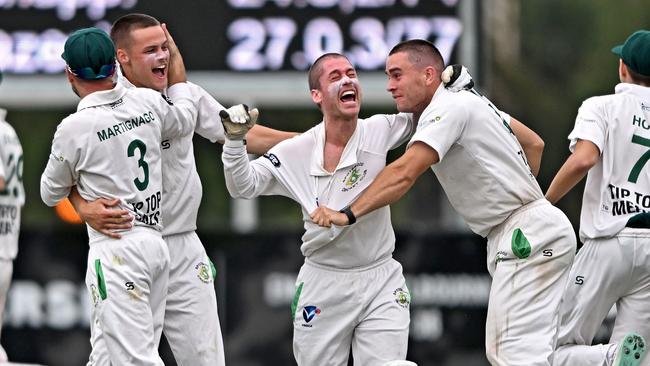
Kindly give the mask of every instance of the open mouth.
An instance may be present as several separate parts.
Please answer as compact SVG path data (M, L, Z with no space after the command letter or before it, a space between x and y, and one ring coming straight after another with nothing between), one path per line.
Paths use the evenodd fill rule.
M354 102L356 102L357 98L356 92L353 90L350 90L343 92L340 97L340 100L345 103Z
M162 77L166 77L166 65L162 65L152 69L152 72L159 77L164 78Z

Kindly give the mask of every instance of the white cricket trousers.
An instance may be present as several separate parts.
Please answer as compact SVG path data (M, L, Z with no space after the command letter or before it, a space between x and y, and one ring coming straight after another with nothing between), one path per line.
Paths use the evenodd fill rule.
M510 217L492 230L488 236L488 269L493 278L490 293L486 326L486 353L488 360L492 365L507 366L544 366L551 365L557 338L560 302L569 277L569 271L575 255L576 247L576 238L570 222L562 212L544 199L540 199L515 210Z
M169 283L166 304L164 326L163 331L177 362L179 366L225 366L223 341L218 314L216 294L214 284L216 276L216 269L207 254L204 247L196 233L193 231L180 234L165 236L164 239L168 246L170 257Z
M625 228L614 237L587 240L578 253L570 277L561 311L561 323L554 365L589 366L606 365L606 356L611 347L616 347L626 333L635 332L645 337L646 341L650 341L650 229ZM591 345L598 330L609 311L616 303L617 313L613 332L607 345ZM650 365L650 357L645 356L642 365Z
M5 259L0 259L0 336L1 334L2 326L8 291L9 291L10 287L13 269L13 261ZM4 350L0 343L0 363L7 361L7 356Z
M91 309L91 352L87 366L136 366L165 365L157 353L163 326L165 302L167 291L170 259L167 246L159 232L152 229L136 226L130 231L122 233L122 239L101 238L91 241L89 250L86 283L94 306Z
M402 271L402 266L390 256L368 267L352 269L336 269L315 264L307 258L301 269L296 282L296 293L292 307L294 331L293 342L294 356L299 366L346 366L351 347L355 366L377 366L393 360L405 360L407 351L410 316L410 297Z

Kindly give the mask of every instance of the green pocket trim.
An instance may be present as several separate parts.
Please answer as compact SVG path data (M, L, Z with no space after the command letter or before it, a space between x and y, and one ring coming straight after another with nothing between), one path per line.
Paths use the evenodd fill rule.
M291 306L291 313L292 321L294 321L297 308L297 305L305 282L301 282L296 290Z
M210 265L213 282L214 281L216 280L217 271L215 266L213 262L208 258Z
M521 259L527 258L531 253L531 247L530 243L526 237L521 230L518 228L514 230L512 237L511 244L512 251L514 255Z
M97 276L98 291L102 300L106 300L107 296L107 292L106 287L105 280L101 264L101 260L96 258L95 263L95 268Z

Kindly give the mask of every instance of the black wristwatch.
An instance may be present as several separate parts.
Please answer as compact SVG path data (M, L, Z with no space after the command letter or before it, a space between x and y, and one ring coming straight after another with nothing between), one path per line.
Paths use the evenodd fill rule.
M348 225L351 225L355 223L356 222L356 218L352 211L351 210L350 206L347 206L342 209L338 212L344 213L347 217L349 222L348 221Z

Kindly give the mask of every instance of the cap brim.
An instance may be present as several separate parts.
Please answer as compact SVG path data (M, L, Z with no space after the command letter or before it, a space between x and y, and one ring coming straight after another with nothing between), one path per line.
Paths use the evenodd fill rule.
M620 57L622 57L623 45L619 45L614 47L611 49L612 52Z

